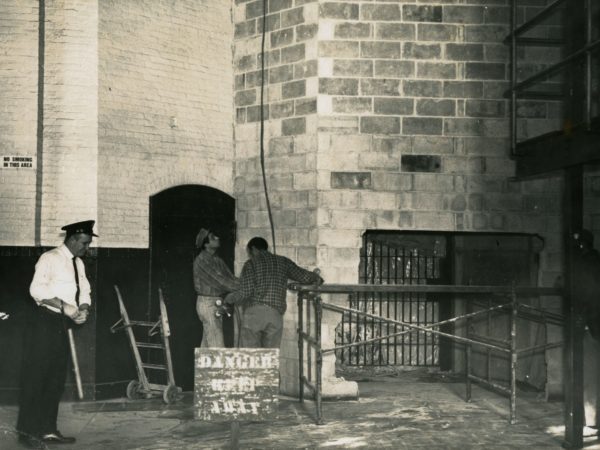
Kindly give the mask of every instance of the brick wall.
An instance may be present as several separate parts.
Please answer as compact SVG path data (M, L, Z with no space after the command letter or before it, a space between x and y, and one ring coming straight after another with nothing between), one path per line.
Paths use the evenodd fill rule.
M149 196L167 188L183 184L207 185L231 193L233 189L233 149L232 110L233 86L231 41L233 33L230 4L226 2L198 2L190 0L175 3L166 1L142 2L103 1L99 3L99 167L98 171L99 225L102 246L131 247L144 247L148 246Z
M19 155L36 157L38 53L38 1L29 1L13 0L0 2L0 42L2 42L2 56L0 56L0 84L2 91L0 98L0 156ZM33 212L35 207L36 169L2 169L0 163L0 245L32 245L34 241L34 229Z
M98 125L98 56L98 11L96 2L84 0L46 1L46 19L45 42L43 166L41 208L41 240L43 245L55 245L60 242L59 230L63 224L97 217Z
M43 176L36 179L36 168L12 170L0 169L2 198L1 243L8 245L54 245L60 242L59 227L68 222L96 216L97 126L97 9L94 2L73 0L46 2L45 12L46 24L43 39L45 66L44 77L42 157L36 164ZM38 133L38 2L2 2L1 8L3 43L7 51L1 65L3 95L1 148L4 155L36 156ZM38 210L36 214L36 181L41 183L37 206ZM35 216L39 218L39 231L35 229ZM37 231L39 242L34 242Z

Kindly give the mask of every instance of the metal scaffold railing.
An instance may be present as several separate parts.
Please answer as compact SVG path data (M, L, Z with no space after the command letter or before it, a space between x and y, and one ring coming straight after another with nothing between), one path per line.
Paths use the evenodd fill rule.
M322 382L323 360L326 354L349 348L417 332L438 336L465 345L466 361L465 381L466 385L465 401L471 401L471 381L508 395L510 399L510 424L516 423L517 365L519 356L546 349L561 346L561 342L546 343L517 349L517 318L558 325L562 325L564 320L562 315L548 311L542 307L536 307L519 301L519 297L554 297L563 295L560 289L552 288L505 286L411 285L378 285L358 284L354 285L291 286L297 293L298 319L298 334L299 400L303 403L305 388L313 394L315 400L317 424L323 424L322 397ZM444 294L444 301L452 301L458 298L467 302L467 312L431 324L421 325L393 319L326 301L329 296L341 294L351 296L358 293L381 294L416 293L423 294ZM356 342L324 348L321 329L324 311L331 311L344 315L352 315L389 324L387 334ZM507 355L510 361L510 372L508 386L475 375L471 364L473 346ZM470 322L482 315L504 311L510 318L510 331L506 341L470 332ZM467 332L465 336L442 331L438 328L466 320ZM489 302L485 305L480 302L481 295L503 298L503 302ZM479 301L480 310L474 311L473 306Z

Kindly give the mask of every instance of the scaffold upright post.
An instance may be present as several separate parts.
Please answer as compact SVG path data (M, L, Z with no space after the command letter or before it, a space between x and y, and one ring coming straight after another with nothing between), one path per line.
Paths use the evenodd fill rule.
M510 354L511 360L510 371L510 424L516 424L516 385L517 353L517 322L518 306L514 283L513 283L511 295L511 320L510 343Z
M322 298L318 296L314 300L315 308L315 320L316 354L316 390L315 394L316 398L317 418L317 424L321 426L324 422L322 416L322 373L323 357L321 337L322 313L323 313L322 306Z
M304 400L304 341L303 310L303 294L301 290L297 296L298 324L298 365L299 397L299 401L301 404Z
M472 353L471 342L467 340L466 347L465 376L466 388L466 402L470 402L472 393L471 376L471 363ZM467 317L466 322L466 337L470 338L471 319ZM472 309L471 299L467 297L467 313L470 314Z

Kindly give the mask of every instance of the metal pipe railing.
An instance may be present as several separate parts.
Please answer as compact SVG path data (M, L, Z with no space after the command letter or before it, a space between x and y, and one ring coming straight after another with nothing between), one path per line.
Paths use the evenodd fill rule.
M466 345L466 369L465 380L466 386L465 401L471 401L472 391L471 382L475 381L483 385L509 395L510 409L510 424L516 423L516 369L519 355L545 349L557 347L561 343L550 343L517 349L517 319L522 317L519 313L519 309L527 309L545 319L545 313L555 321L562 317L529 305L519 304L518 296L553 296L562 295L562 290L555 288L521 287L513 286L467 286L445 285L331 285L313 286L291 285L290 288L298 292L299 401L304 402L304 388L308 387L315 397L316 411L316 424L323 424L322 399L322 372L324 355L342 349L360 346L419 331L425 335L438 335ZM348 294L352 299L357 293L376 294L418 293L469 294L485 294L510 298L510 302L499 304L488 303L488 307L478 311L472 311L473 300L467 296L467 313L428 325L413 324L405 321L391 319L365 311L324 302L322 296L328 294ZM324 310L329 310L360 319L375 321L388 324L388 334L345 345L323 348L321 330ZM472 349L474 345L488 350L488 360L493 350L510 356L510 374L508 387L496 383L491 380L489 368L487 380L472 374ZM471 322L476 316L509 309L510 315L510 334L508 340L503 341L484 336L477 335L471 332ZM467 333L465 337L436 330L440 326L466 319L467 325ZM312 352L316 352L315 381L312 381ZM314 309L314 337L311 332L311 305ZM307 367L305 377L304 356L305 350ZM304 303L307 303L305 322L304 318ZM394 332L389 335L389 326L393 327ZM402 328L401 332L396 331L398 327Z

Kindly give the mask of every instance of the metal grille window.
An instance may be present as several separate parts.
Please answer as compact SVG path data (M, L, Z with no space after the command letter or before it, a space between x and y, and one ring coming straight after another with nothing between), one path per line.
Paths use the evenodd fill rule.
M364 237L360 266L360 283L371 284L440 284L448 281L442 279L440 267L441 260L445 255L445 237L437 235L404 236L400 233L367 232ZM416 331L387 339L340 350L337 357L342 364L356 366L384 366L391 365L414 366L437 366L439 362L439 344L437 336ZM349 303L351 308L388 318L418 325L428 325L439 321L439 305L436 299L423 294L381 294L357 293L350 296ZM402 328L365 317L358 317L351 313L344 316L336 337L337 343L344 344L363 341L404 331Z

